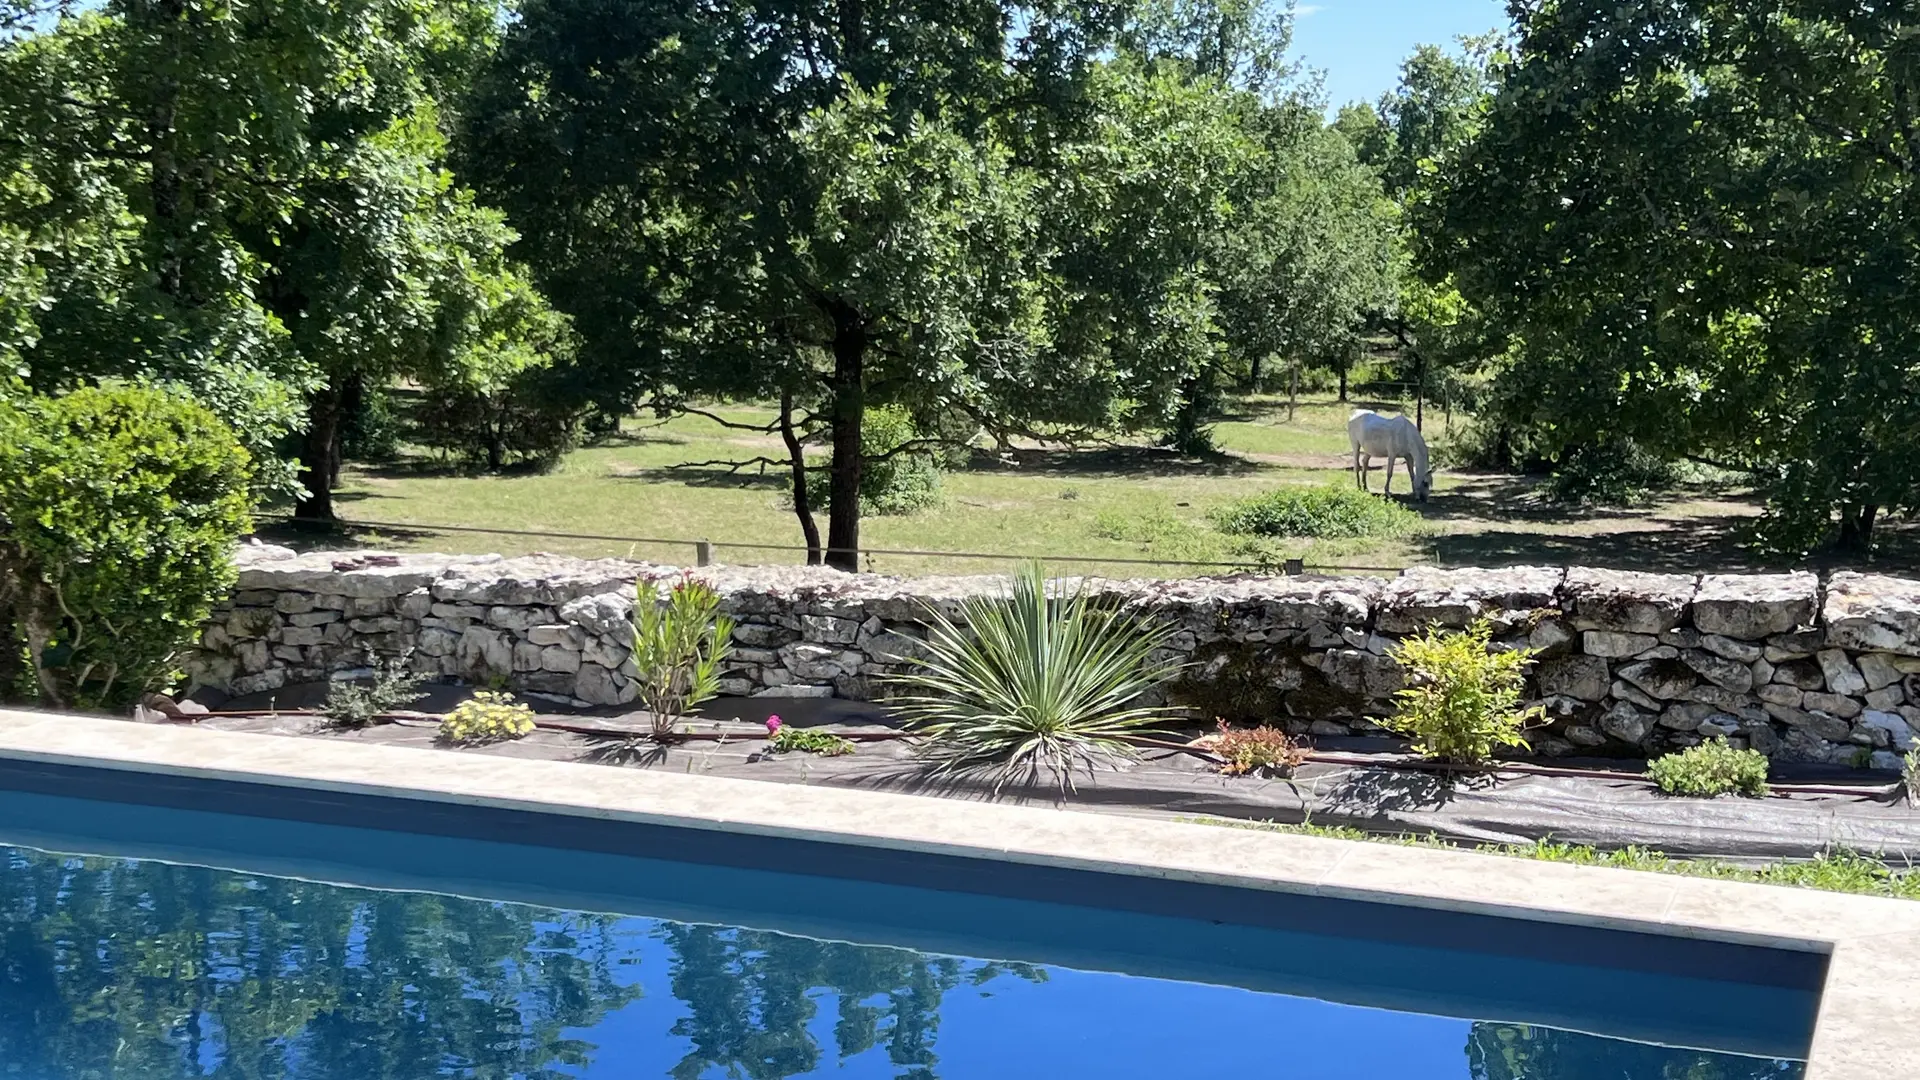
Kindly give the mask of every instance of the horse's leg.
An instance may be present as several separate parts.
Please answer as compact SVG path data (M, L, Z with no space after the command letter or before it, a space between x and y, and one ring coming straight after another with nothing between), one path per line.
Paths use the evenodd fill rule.
M1351 474L1357 486L1364 489L1364 482L1361 449L1356 443L1352 450L1352 457L1350 469Z
M1386 482L1382 493L1390 495L1396 460L1395 456L1390 453L1387 457L1386 462Z

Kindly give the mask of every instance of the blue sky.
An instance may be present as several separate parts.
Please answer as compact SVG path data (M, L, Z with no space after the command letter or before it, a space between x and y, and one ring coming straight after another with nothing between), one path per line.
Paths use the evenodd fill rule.
M1372 100L1397 84L1399 65L1415 46L1422 43L1449 44L1459 35L1480 33L1508 25L1504 0L1299 0L1293 34L1292 56L1324 72L1329 103L1333 108L1352 100Z

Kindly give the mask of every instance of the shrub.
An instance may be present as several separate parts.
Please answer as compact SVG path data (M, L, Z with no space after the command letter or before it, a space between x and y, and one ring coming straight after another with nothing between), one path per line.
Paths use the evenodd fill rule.
M1909 805L1920 805L1920 745L1907 751L1903 758L1902 778Z
M234 543L251 528L251 460L230 430L203 406L160 390L128 384L83 388L59 397L29 397L0 405L0 604L28 647L40 699L49 706L122 706L172 681L176 654L192 644L215 599L225 596L235 580L231 560Z
M460 704L443 718L438 733L441 739L450 743L474 744L521 738L535 730L533 711L528 705L515 702L511 693L491 691L476 691L473 698Z
M1536 473L1547 470L1549 462L1534 434L1521 426L1495 418L1481 418L1456 424L1446 439L1434 445L1432 459L1436 465L1448 468L1521 473Z
M1219 720L1217 733L1210 739L1211 749L1225 761L1220 772L1228 775L1267 774L1288 776L1305 761L1308 751L1285 732L1265 724L1249 729L1232 728L1225 720Z
M1561 454L1545 490L1549 498L1562 503L1611 505L1641 501L1654 493L1672 486L1678 479L1678 472L1672 463L1653 454L1626 437L1616 436L1602 441L1571 447Z
M823 756L840 756L853 753L856 747L851 740L829 732L810 729L801 729L780 723L776 716L769 720L770 741L772 750L782 753L798 751Z
M1647 774L1662 792L1672 795L1711 797L1729 793L1758 797L1767 794L1768 760L1760 751L1733 748L1724 738L1716 738L1680 752L1663 756L1649 763Z
M1388 537L1407 535L1420 521L1419 515L1393 501L1362 491L1353 486L1336 484L1312 488L1281 489L1238 500L1213 512L1215 527L1229 534L1323 538Z
M392 393L383 387L369 386L362 390L354 407L344 419L341 432L341 454L347 459L366 462L391 462L399 456L402 431L401 419L394 406Z
M916 661L914 670L891 681L905 693L893 703L911 728L925 738L918 748L929 770L937 775L984 769L995 770L995 791L1019 774L1034 780L1043 768L1056 771L1062 790L1070 788L1074 769L1116 764L1134 756L1124 738L1170 717L1163 709L1141 704L1142 695L1179 672L1181 664L1159 657L1173 631L1164 625L1140 622L1061 580L1053 582L1054 597L1039 565L1030 565L1014 576L1010 597L973 597L962 602L959 623L933 610L926 658Z
M453 381L427 386L415 411L414 439L422 445L445 451L469 466L495 471L518 464L550 468L581 441L581 409L569 399L556 371L534 366L495 380Z
M1488 761L1497 747L1525 747L1524 730L1542 718L1542 710L1519 708L1527 668L1532 660L1533 650L1523 649L1497 651L1490 649L1491 627L1483 618L1462 632L1435 631L1397 643L1392 654L1406 671L1409 685L1397 693L1398 711L1381 725L1412 739L1415 752L1429 759L1470 764Z
M862 514L876 516L905 515L940 504L942 474L939 448L893 452L923 436L906 410L891 407L866 410L863 422L863 443L867 460L861 473L860 496ZM830 476L824 468L816 468L808 474L810 505L817 511L831 506Z
M397 656L381 660L369 648L366 660L373 673L368 685L347 681L330 682L326 700L320 711L335 725L351 728L363 727L379 716L416 701L424 696L418 689L422 680L409 670L412 653L410 649Z
M669 737L688 709L718 694L720 676L730 652L733 620L719 611L721 597L705 583L684 574L662 602L653 583L644 580L637 585L633 657L638 673L638 697L651 715L653 736L657 739Z

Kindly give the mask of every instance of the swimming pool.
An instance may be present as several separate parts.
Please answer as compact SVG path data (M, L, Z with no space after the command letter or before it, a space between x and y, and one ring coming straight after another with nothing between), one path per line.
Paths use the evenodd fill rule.
M641 822L39 762L0 762L0 980L0 1061L29 1078L225 1076L401 1080L433 1076L564 1077L1363 1077L1558 1080L1688 1077L1740 1080L1800 1077L1827 961L1811 953L1133 876Z

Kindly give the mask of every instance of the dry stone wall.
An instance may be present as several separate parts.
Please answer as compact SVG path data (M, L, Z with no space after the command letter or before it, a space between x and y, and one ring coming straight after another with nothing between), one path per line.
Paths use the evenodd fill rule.
M1206 717L1273 722L1319 736L1377 735L1405 675L1391 654L1395 640L1431 626L1462 627L1484 616L1501 644L1538 650L1530 687L1553 721L1534 736L1546 754L1648 755L1720 735L1780 758L1892 767L1920 732L1920 582L1861 573L1694 576L1520 566L1502 569L1415 569L1395 579L1244 576L1204 579L1091 582L1093 588L1174 630L1169 647L1188 667L1166 696ZM927 610L957 615L959 600L1004 589L1003 579L979 577L900 579L804 567L706 568L697 571L626 561L336 552L304 554L257 544L242 549L237 593L211 619L188 669L198 683L240 695L364 673L370 655L410 655L424 673L592 706L633 701L630 620L637 582L664 589L682 573L696 573L720 591L738 626L725 693L761 697L883 698L887 679L922 654Z

